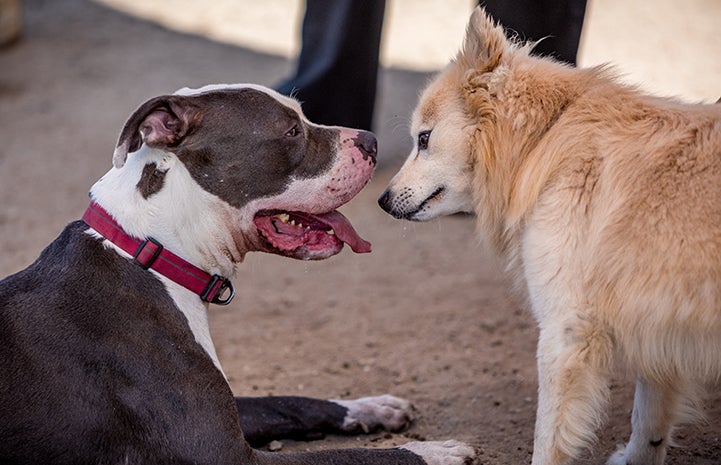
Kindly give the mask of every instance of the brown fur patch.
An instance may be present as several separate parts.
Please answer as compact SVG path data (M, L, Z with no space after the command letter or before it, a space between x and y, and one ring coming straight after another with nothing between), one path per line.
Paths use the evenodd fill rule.
M161 190L164 184L164 180L166 172L157 170L157 165L154 163L149 163L144 166L140 179L137 184L137 188L143 197L147 199L147 198Z

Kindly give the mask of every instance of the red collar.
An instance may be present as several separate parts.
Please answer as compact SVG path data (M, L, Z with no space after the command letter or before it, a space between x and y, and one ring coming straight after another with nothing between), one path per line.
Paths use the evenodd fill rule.
M218 275L211 275L169 251L151 237L145 240L135 238L127 234L108 212L95 202L91 202L81 219L102 236L127 253L133 256L135 262L144 269L152 269L178 284L198 294L203 301L222 305L226 305L234 298L234 289L230 281ZM222 296L226 290L230 291L228 297L222 300Z

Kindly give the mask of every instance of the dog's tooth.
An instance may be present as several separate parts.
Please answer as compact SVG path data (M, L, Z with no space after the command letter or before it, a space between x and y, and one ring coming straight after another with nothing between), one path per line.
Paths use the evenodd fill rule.
M291 220L290 223L290 224L294 226L296 225L295 220Z
M330 235L334 235L335 234L334 230L330 229L331 230L327 230L326 233L326 234Z
M287 223L290 218L289 214L285 213L283 213L275 215L275 217L281 220L282 222Z
M302 223L299 222L296 226L300 228L303 228L304 227Z

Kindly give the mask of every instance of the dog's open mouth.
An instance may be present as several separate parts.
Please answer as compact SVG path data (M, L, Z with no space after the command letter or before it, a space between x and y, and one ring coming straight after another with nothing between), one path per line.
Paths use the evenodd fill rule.
M255 214L254 223L263 238L276 249L283 254L290 255L301 251L304 258L325 258L339 252L345 242L355 253L367 253L371 251L371 244L360 237L346 217L337 211L321 214L312 214L301 212L293 212L268 211Z

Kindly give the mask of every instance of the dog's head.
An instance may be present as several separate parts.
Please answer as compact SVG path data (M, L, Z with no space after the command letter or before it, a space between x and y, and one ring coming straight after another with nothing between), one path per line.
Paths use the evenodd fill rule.
M142 237L152 236L211 268L219 261L239 262L247 251L264 251L301 259L322 259L338 253L346 242L356 252L370 252L370 245L359 237L345 217L335 210L355 196L369 181L376 163L376 139L372 133L353 129L315 125L305 118L298 102L261 86L249 85L221 85L180 91L148 100L131 115L121 132L113 158L114 168L93 187L91 194L112 213L129 233Z
M380 206L394 217L417 221L425 221L439 216L474 210L474 180L483 182L481 158L490 161L494 147L490 146L490 139L484 136L484 132L491 130L499 115L498 96L503 93L508 68L515 55L528 55L527 47L517 45L505 37L502 27L494 23L481 8L477 8L470 19L463 46L455 59L423 90L411 120L411 135L414 141L413 149L404 164L379 199Z

